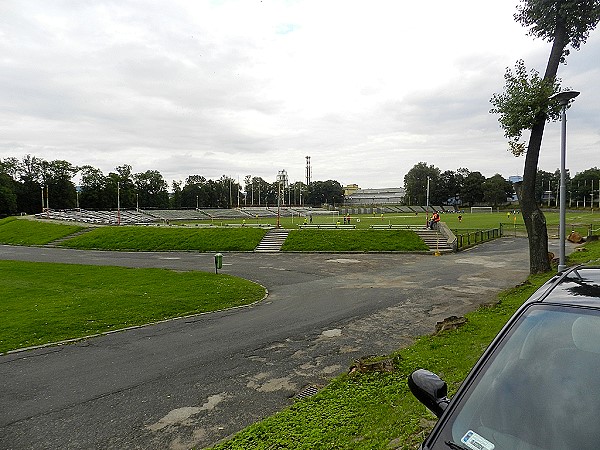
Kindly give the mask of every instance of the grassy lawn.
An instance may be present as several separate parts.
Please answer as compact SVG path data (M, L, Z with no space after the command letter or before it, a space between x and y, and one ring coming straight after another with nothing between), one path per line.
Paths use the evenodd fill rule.
M152 251L185 250L194 250L202 252L213 251L253 251L264 235L266 230L250 228L219 228L213 229L195 228L123 226L99 227L92 231L65 241L61 245L69 248L86 249Z
M437 373L447 381L450 397L454 394L473 365L497 333L520 305L542 284L555 273L531 277L521 285L500 294L498 304L492 307L482 307L467 315L468 323L457 330L421 337L413 345L388 356L393 359L395 371L390 373L358 373L340 376L313 397L295 401L293 405L278 413L245 429L230 439L212 448L216 450L282 449L416 449L435 423L435 417L411 395L407 385L407 377L415 369L426 368ZM588 252L576 252L577 263L600 257L600 242L596 241L586 245Z
M34 263L11 261L0 261L0 342L0 352L99 333L184 315L217 310L251 303L261 299L265 293L264 288L252 282L228 275L197 272L177 272L160 269L138 269L64 264Z
M405 230L335 230L308 229L291 231L282 247L283 251L378 251L427 251L428 247L424 243L414 232Z
M81 230L83 227L72 225L67 225L43 222L25 219L18 219L14 217L10 217L5 219L0 220L0 243L4 244L19 245L43 245Z
M447 213L441 215L441 220L447 224L451 230L465 230L498 228L501 222L505 227L513 225L521 228L524 224L521 214L507 216L507 211L502 212L476 213L465 212L460 223L458 219L459 214ZM401 213L378 215L367 214L351 216L351 222L358 229L366 229L373 225L425 225L426 217L424 213L415 214ZM592 223L595 229L600 228L600 214L587 211L568 212L566 218L567 228L574 227L582 231ZM343 216L323 215L313 215L313 224L334 224L340 221L343 225ZM282 227L290 229L297 229L304 221L304 217L281 217L280 222ZM549 211L544 213L546 218L550 234L556 233L559 221L559 216L558 212ZM276 220L272 218L263 218L255 220L249 218L246 223L259 224L268 223L274 225ZM218 222L225 224L242 224L242 219L235 220L223 220ZM210 220L197 222L183 222L189 224L199 223L210 224Z
M196 223L187 222L160 227L154 226L104 226L62 242L62 246L81 249L148 251L188 250L205 252L218 251L253 251L267 231L262 228L195 227ZM425 225L425 214L362 215L352 216L351 220L357 230L325 230L315 229L299 230L298 226L304 222L303 218L281 217L281 226L293 230L283 248L288 251L417 251L425 249L421 243L416 242L401 230L369 230L370 225ZM83 228L75 225L66 225L23 219L9 218L0 220L0 243L24 245L42 245L71 234ZM442 219L456 235L481 230L497 228L502 222L505 234L511 234L515 226L522 236L524 225L520 214L507 216L506 212L494 213L464 213L460 223L457 214L443 214ZM569 212L567 216L567 229L575 229L585 236L590 224L597 231L600 227L600 214L588 212ZM559 218L558 213L546 212L549 237L556 237ZM313 224L329 224L338 222L339 217L328 215L313 215ZM219 221L219 225L242 224L240 219ZM274 223L273 218L256 220L257 224ZM255 225L254 219L249 219L247 225ZM201 225L211 224L210 220Z

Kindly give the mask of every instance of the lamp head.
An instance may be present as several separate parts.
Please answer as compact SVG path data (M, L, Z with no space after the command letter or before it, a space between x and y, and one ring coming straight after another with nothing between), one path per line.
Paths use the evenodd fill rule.
M581 92L575 91L565 91L557 93L549 97L549 100L553 101L557 101L561 106L566 106L569 102L571 100L577 97L580 93Z

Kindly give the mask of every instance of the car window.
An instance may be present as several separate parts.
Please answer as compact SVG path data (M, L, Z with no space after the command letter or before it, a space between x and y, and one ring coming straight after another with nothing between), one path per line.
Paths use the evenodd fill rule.
M462 396L444 425L434 448L447 448L442 442L450 440L468 449L485 450L579 450L600 448L600 317L594 309L534 305L530 307L498 347Z

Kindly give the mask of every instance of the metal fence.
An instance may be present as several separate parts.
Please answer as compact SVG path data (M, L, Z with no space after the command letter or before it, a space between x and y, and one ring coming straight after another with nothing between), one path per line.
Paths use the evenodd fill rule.
M456 229L452 231L456 238L455 250L459 251L474 245L504 236L527 237L527 231L524 224L504 223L500 223L498 228L482 230L476 229ZM582 224L566 224L567 232L575 231L584 237L588 237L600 233L600 229L594 229L592 224L588 225ZM547 227L549 238L558 238L560 233L557 225Z
M527 237L527 231L524 224L504 223L500 223L501 236L512 236ZM568 234L574 231L585 237L591 236L600 232L600 229L594 229L592 224L570 223L572 224L566 223L566 230ZM548 237L551 239L559 239L559 225L552 225L547 227Z
M480 230L467 230L463 229L459 230L453 230L453 232L456 237L456 250L461 250L477 244L483 242L498 238L502 236L501 228L492 228L494 229Z

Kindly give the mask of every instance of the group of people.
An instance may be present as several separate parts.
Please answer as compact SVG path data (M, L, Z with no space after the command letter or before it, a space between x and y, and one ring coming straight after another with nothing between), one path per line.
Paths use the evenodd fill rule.
M440 220L440 216L438 212L434 212L431 218L428 223L428 227L433 230L435 230L438 228L438 224Z

